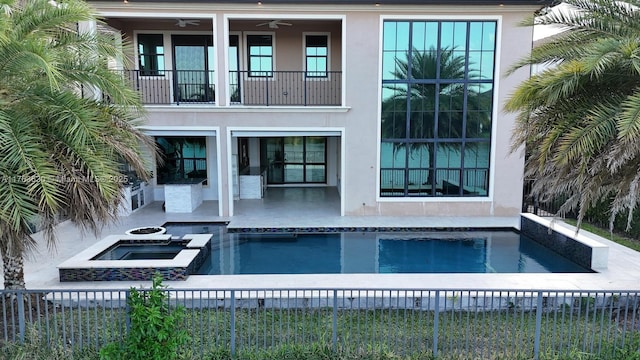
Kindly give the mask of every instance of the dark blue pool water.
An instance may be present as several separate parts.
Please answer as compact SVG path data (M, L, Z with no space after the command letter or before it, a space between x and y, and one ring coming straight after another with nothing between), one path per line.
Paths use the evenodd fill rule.
M151 244L135 243L131 243L121 242L92 258L92 260L161 260L172 259L181 251L185 248L185 244L181 242L175 242Z
M296 274L339 273L551 273L592 272L514 231L483 231L453 232L439 232L410 233L403 232L383 233L378 232L358 233L354 232L338 233L267 233L253 234L241 233L225 234L213 233L211 254L196 274Z
M179 222L181 223L173 222L168 222L162 225L167 231L165 232L172 235L172 237L182 237L187 234L217 234L221 231L224 230L227 223L221 222Z

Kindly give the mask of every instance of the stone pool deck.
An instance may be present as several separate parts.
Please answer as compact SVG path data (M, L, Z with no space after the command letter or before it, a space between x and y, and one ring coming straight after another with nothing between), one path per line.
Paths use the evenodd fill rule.
M640 253L594 235L581 231L582 236L586 236L609 247L609 259L607 268L593 274L322 274L300 275L222 275L214 276L192 275L185 281L167 281L166 285L175 288L193 289L198 288L228 289L277 288L305 289L356 288L387 289L455 289L574 290L640 290ZM35 237L41 242L38 252L27 257L25 268L25 277L28 289L124 289L134 286L150 286L145 282L113 281L60 283L57 266L110 234L123 234L128 229L141 226L161 225L168 221L230 221L229 226L238 228L290 227L412 227L454 228L519 227L520 217L399 217L341 216L332 211L321 214L303 214L297 213L281 214L275 219L272 213L237 215L230 219L216 216L218 204L206 202L192 214L169 214L162 212L161 203L154 203L106 228L99 234L82 234L73 224L66 222L59 225L58 230L59 241L56 249L49 253L38 233ZM555 221L553 226L562 227L574 231L573 227L560 221Z

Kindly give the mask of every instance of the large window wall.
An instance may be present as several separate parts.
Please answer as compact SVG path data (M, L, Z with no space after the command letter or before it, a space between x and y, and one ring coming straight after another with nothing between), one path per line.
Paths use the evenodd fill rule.
M261 138L261 163L268 165L267 180L269 184L307 184L311 183L320 184L326 183L327 179L327 137L294 136L296 137L283 137Z
M206 137L156 137L156 143L160 151L161 157L158 162L157 167L157 184L160 185L168 183L179 183L184 182L188 179L207 179L207 173L206 142Z
M380 197L488 196L489 180L496 32L496 21L436 21L432 20L404 21L384 21L381 129Z

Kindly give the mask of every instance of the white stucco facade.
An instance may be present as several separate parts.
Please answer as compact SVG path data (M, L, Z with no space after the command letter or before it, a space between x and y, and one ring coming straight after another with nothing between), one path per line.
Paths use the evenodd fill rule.
M172 102L147 104L146 129L153 135L174 136L199 134L207 139L207 183L203 188L202 199L219 201L219 216L233 216L233 199L238 197L238 138L249 138L251 166L262 166L265 158L260 152L260 139L279 136L316 136L326 138L325 181L320 184L297 184L303 186L335 186L341 196L341 215L395 216L513 216L521 212L524 161L522 151L511 152L511 135L516 115L502 112L503 102L530 73L525 67L506 77L507 69L530 52L533 41L533 29L519 24L539 9L541 5L451 5L412 5L308 4L240 4L188 2L142 2L90 1L111 28L127 36L136 45L137 34L161 34L164 41L164 61L168 68L176 65L172 53L175 35L210 36L213 42L210 52L211 76L210 87L215 90L215 101L189 104ZM380 197L380 144L382 61L382 27L385 20L420 20L490 20L496 22L495 70L493 85L493 104L488 192L487 196L467 197ZM339 88L331 93L336 104L320 106L234 103L229 85L233 80L232 53L239 52L238 65L242 71L247 65L247 34L268 34L272 38L274 71L300 69L305 67L304 41L307 34L323 34L327 36L329 69L340 73L333 75ZM256 24L272 19L285 19L294 25L272 29ZM198 26L179 27L175 25L176 18L198 20ZM278 88L280 98L295 97L294 90ZM155 185L154 200L164 200L163 186ZM130 60L134 69L140 54L133 50ZM238 45L232 45L231 36L237 36Z

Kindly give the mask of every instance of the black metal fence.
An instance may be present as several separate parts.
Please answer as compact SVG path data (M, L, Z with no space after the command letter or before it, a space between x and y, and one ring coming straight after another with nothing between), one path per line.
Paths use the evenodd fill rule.
M606 358L623 353L639 356L640 291L549 291L442 289L291 289L211 290L207 289L177 290L167 289L169 305L185 307L186 315L181 326L189 332L190 340L187 350L203 358L213 352L225 351L236 354L297 346L326 346L347 353L356 353L365 349L377 349L402 356L435 356L439 358L516 359L573 358L577 353L584 358ZM64 346L74 350L90 348L98 349L110 342L121 342L126 336L129 322L127 302L130 290L29 290L25 291L2 291L1 329L4 342L22 342L34 337L50 346Z
M326 71L323 77L311 76L306 71L270 71L266 72L230 71L231 86L230 90L232 103L239 103L245 105L278 106L341 106L342 90L342 73L338 71Z
M324 72L319 76L303 71L270 71L266 72L230 71L229 76L229 92L231 104L254 106L340 106L342 101L342 71L330 71ZM121 70L123 75L140 94L144 104L203 104L216 103L215 72L206 70L156 70L152 71L136 70Z
M539 216L558 216L560 208L563 202L560 198L549 200L542 200L533 193L533 189L534 179L524 179L523 191L522 212L532 213ZM565 214L565 216L573 217L573 214Z
M485 196L488 194L489 172L488 168L467 168L463 169L455 168L413 168L409 169L387 168L381 168L380 172L381 178L381 186L380 195L384 197L405 196Z
M133 88L138 91L144 104L170 104L193 103L214 103L216 100L214 82L215 71L195 70L159 70L155 71L133 70L121 70L122 74L130 83Z

